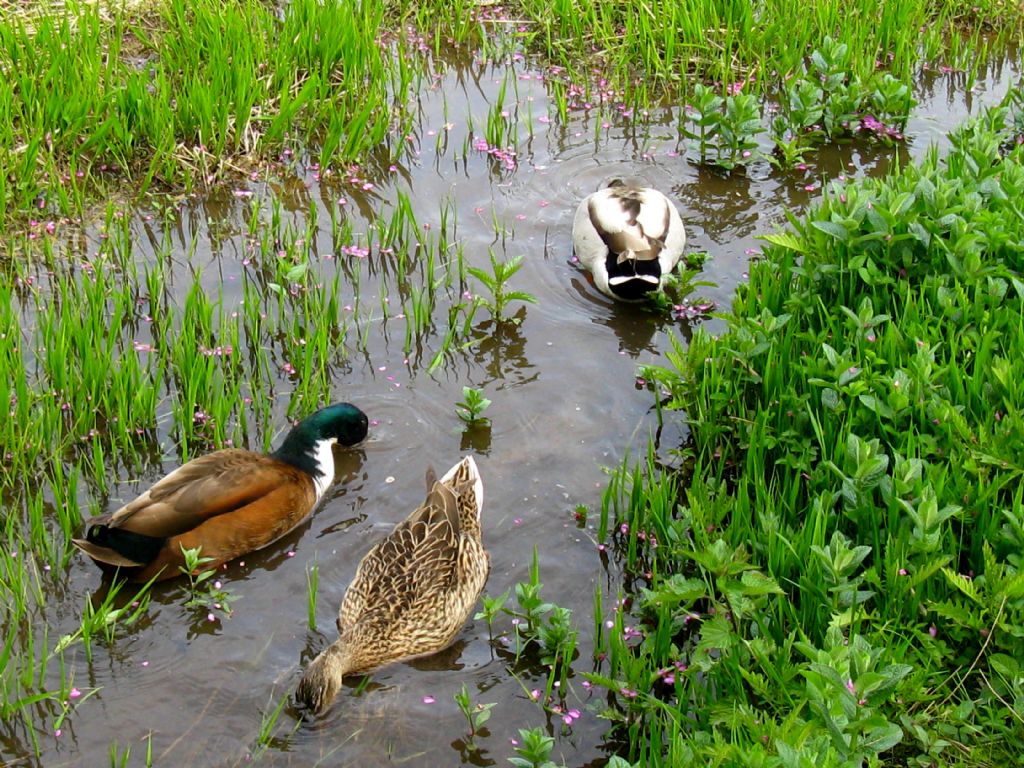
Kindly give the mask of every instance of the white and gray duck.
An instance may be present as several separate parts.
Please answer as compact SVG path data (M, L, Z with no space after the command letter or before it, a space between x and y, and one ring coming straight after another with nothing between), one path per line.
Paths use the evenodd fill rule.
M596 287L611 298L624 301L640 301L647 294L661 289L664 276L672 272L681 258L686 242L684 226L676 207L662 192L646 186L640 179L615 179L604 188L586 197L577 208L573 225L573 241L575 253L583 267L592 273Z

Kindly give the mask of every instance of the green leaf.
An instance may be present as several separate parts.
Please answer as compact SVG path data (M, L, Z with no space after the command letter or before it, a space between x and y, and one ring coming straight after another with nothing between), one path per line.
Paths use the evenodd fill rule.
M796 236L790 233L776 233L774 234L762 235L757 238L782 248L804 254L807 250L802 240Z
M906 192L900 192L890 207L893 216L900 217L908 211L916 201L915 197L912 193Z
M822 390L820 399L823 407L830 411L836 411L840 405L840 401L838 393L835 389L827 388Z
M978 618L976 614L961 604L945 601L932 604L931 609L934 612L941 618L951 621L961 626L971 628L976 625Z
M822 350L830 365L834 367L838 367L840 360L838 353L832 346L827 343L822 343Z
M733 647L734 639L731 626L726 618L719 613L712 618L704 622L701 628L701 639L699 645L714 649L723 650Z
M838 386L842 387L854 380L861 374L862 369L854 366L851 367L843 371L840 375L837 382Z
M894 723L888 723L887 725L872 729L864 735L864 739L861 744L877 753L880 753L892 748L902 740L903 736L903 732L901 728Z
M955 572L948 568L943 568L942 571L949 583L958 589L977 604L983 606L984 604L979 596L974 582L965 576Z
M1009 682L1015 684L1022 675L1020 665L1017 659L1005 654L999 653L995 653L988 657L989 664L996 673L1004 678Z
M703 580L685 577L680 574L673 574L670 578L659 584L656 589L644 590L644 603L650 605L668 605L673 606L683 602L687 603L707 597L707 586Z
M890 407L872 395L863 394L858 396L861 403L870 410L885 418L891 419L894 414Z
M1003 586L1001 590L1009 600L1016 600L1024 596L1024 571L1009 579Z
M837 240L845 242L850 239L850 233L845 226L836 222L826 221L811 221L812 226Z
M748 595L785 594L775 580L769 576L757 571L748 570L743 573L741 577L741 582L743 586L742 593Z

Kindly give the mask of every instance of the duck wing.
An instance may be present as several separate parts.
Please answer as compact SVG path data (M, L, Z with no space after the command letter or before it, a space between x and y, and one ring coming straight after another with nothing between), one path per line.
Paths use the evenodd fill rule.
M588 206L590 222L610 252L616 254L620 263L626 259L654 260L659 257L670 222L669 202L660 194L653 190L614 187L591 196Z
M188 462L153 485L149 490L111 514L93 518L88 524L118 528L154 537L170 537L192 530L205 521L247 505L288 483L294 483L303 473L295 468L262 454L240 449L226 449L200 457Z
M364 556L346 593L339 612L339 629L370 619L383 625L392 624L423 597L450 591L456 578L459 549L459 507L457 497L442 482L434 482L423 504Z

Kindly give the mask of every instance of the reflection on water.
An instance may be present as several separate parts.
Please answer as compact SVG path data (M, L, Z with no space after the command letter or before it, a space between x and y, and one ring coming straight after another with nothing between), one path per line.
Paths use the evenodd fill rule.
M232 618L209 622L185 608L181 584L159 584L146 619L86 662L79 650L68 655L79 689L100 689L65 722L62 735L40 734L44 758L26 763L50 766L96 764L115 742L139 757L150 740L156 765L241 765L251 759L264 718L297 683L301 667L332 639L337 608L362 554L421 501L426 466L450 466L463 451L476 451L485 485L484 537L493 558L486 594L497 595L524 579L536 546L545 599L573 610L580 634L576 673L591 669L593 587L615 595L621 585L613 562L596 550L593 530L576 528L571 513L578 503L598 508L606 468L643 449L658 427L651 394L636 387L637 366L659 362L673 332L689 339L692 326L607 300L571 262L571 217L579 200L614 175L640 175L674 195L686 222L690 249L710 253L701 278L717 284L701 292L725 308L763 234L816 199L829 179L879 174L921 152L981 105L997 102L1019 67L996 61L967 93L959 75L924 72L918 85L919 110L908 126L906 148L850 143L816 152L807 168L779 172L764 162L727 177L686 161L678 140L679 109L658 109L646 123L573 114L565 124L537 119L551 113L541 73L522 63L504 67L465 58L448 68L420 98L420 120L407 140L418 149L415 161L393 166L383 159L351 174L321 172L289 157L273 178L249 184L252 200L222 193L185 201L169 224L155 211L141 211L132 224L136 257L148 265L162 253L180 302L198 273L208 293L232 306L243 300L245 279L266 291L275 280L274 244L251 243L245 235L255 201L277 200L282 221L304 232L312 214L318 223L307 252L326 277L341 270L347 319L307 317L306 323L352 323L337 338L337 359L330 373L335 396L359 404L375 422L360 450L336 452L338 480L315 515L277 543L223 569L220 578L236 599ZM573 766L598 764L607 753L601 696L574 683L568 701L585 712L570 730L531 700L525 691L544 685L544 668L515 662L480 621L470 621L447 652L352 679L325 718L305 724L286 706L262 761L274 765L504 765L519 727L546 726L557 738L554 760ZM374 222L388 219L398 191L408 192L418 222L437 229L447 209L467 263L486 269L490 250L501 260L526 257L510 288L533 293L538 303L511 307L513 322L495 323L481 312L468 339L428 373L444 332L441 311L407 354L400 319L383 320L381 305L400 299L396 256L374 251L364 258L344 254L343 246L366 245ZM495 89L508 78L516 84L520 139L515 167L475 149L468 125L484 126ZM85 594L101 588L100 575L76 555L45 619L62 632L74 629ZM93 488L85 500L97 512L115 508L162 474L160 436L148 435L148 476L131 478L122 470L109 498ZM476 749L469 748L467 727L452 698L464 682L477 702L497 704ZM465 428L454 412L464 386L480 387L491 400L490 425ZM31 754L32 736L7 723L0 725L0 750L5 760ZM307 573L313 563L319 567L318 632L307 631ZM278 373L272 412L281 425L294 381ZM90 229L68 248L75 254L95 253L102 238ZM667 423L658 437L669 448L686 437L681 426ZM276 361L289 350L287 339L260 340ZM331 220L350 226L351 242L332 242ZM496 635L511 631L507 617L496 620Z

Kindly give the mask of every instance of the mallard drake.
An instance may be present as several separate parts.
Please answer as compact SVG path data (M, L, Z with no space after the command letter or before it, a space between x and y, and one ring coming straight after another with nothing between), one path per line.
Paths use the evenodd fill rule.
M573 242L576 255L582 265L592 273L597 288L611 298L627 301L639 301L646 294L660 289L664 275L672 272L681 258L686 241L684 226L675 205L661 192L646 186L638 179L623 180L615 179L607 187L586 197L576 209L573 226Z
M423 504L364 556L341 603L337 624L340 638L318 655L308 666L296 690L297 704L317 714L330 705L340 688L343 676L368 672L387 663L432 654L452 644L475 604L489 574L490 558L483 545L480 519L483 497L483 485L472 456L467 456L438 480L432 471L427 471L427 495Z
M224 449L189 461L153 485L149 490L114 512L93 517L86 524L86 535L72 542L105 570L119 569L131 581L163 580L182 575L179 566L185 565L181 548L201 548L201 556L213 558L202 567L210 568L267 545L290 531L314 509L334 478L334 462L331 447L336 441L350 447L364 439L368 430L367 416L352 404L338 403L318 410L293 427L277 450L267 455L241 449Z

